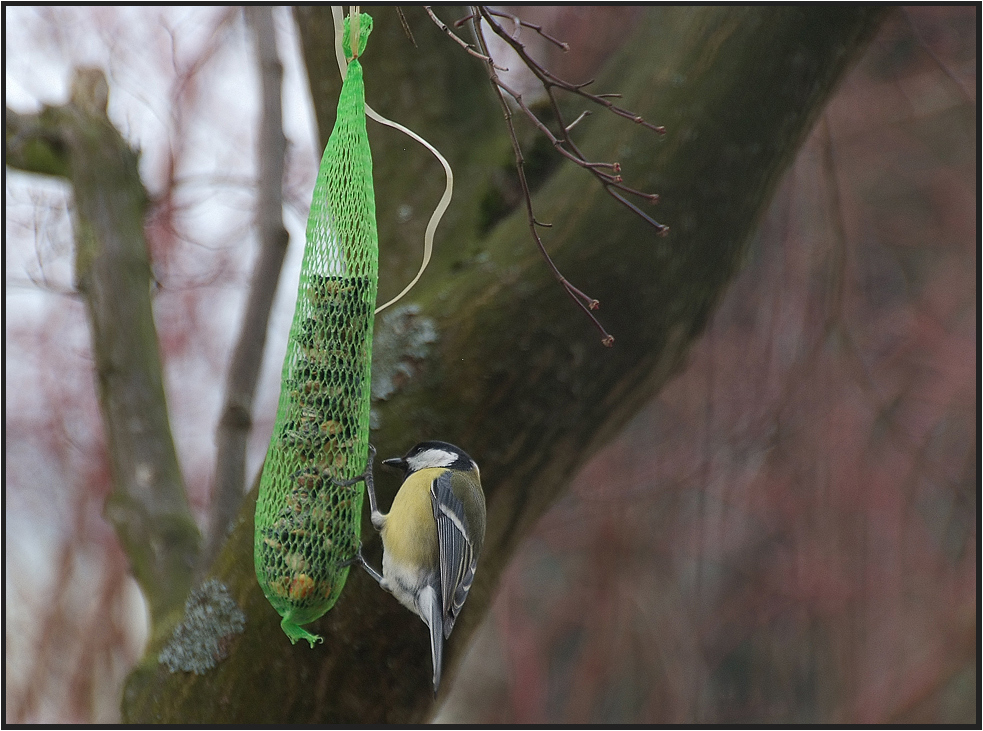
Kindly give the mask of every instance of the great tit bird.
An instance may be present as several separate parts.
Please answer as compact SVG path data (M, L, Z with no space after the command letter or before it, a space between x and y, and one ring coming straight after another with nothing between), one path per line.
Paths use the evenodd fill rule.
M436 696L441 677L443 642L449 636L473 582L486 528L486 508L477 464L469 455L456 446L440 441L425 441L411 448L404 457L383 460L384 465L402 470L406 475L387 515L379 510L371 474L375 451L370 446L369 465L365 478L373 525L381 534L384 552L381 576L360 555L358 560L373 577L402 604L422 618L430 630L434 692Z

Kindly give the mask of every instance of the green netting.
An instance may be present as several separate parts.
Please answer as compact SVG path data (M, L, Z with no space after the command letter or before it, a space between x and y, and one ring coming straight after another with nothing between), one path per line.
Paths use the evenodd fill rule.
M366 130L364 84L358 58L350 61L338 104L337 119L322 159L313 194L295 313L289 335L276 420L261 480L255 517L254 559L258 581L270 603L283 617L281 626L292 642L321 639L300 627L328 612L340 595L349 571L348 565L358 550L363 486L342 487L332 482L356 477L365 470L368 441L371 347L377 286L378 248L371 156ZM360 56L372 26L371 17L361 13L358 45ZM350 59L349 19L345 20L344 51Z

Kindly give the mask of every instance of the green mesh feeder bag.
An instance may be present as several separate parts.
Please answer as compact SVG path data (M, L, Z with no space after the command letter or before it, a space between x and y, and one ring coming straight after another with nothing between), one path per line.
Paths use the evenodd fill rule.
M363 71L357 58L350 61L338 104L337 118L319 168L310 211L296 307L288 341L275 424L260 483L255 519L254 558L258 582L271 604L283 616L281 626L292 642L305 638L312 645L321 638L300 627L324 615L338 599L359 546L360 520L364 486L360 482L349 487L334 484L364 473L368 446L371 348L378 277L378 243L370 150L366 130ZM371 17L361 13L357 38L360 56L372 26ZM345 19L344 44L345 57L351 59L349 19Z

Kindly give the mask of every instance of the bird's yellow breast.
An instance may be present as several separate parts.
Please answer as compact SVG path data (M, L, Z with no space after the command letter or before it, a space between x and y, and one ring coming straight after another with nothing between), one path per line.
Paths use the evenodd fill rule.
M415 565L436 565L438 546L430 489L432 482L444 471L437 468L427 468L411 474L404 482L394 499L389 514L381 532L385 551L397 562Z

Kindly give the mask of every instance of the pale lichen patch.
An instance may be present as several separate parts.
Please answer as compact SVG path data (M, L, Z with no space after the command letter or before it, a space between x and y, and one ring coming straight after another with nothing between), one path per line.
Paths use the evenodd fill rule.
M173 673L181 671L203 674L228 657L234 638L245 630L246 616L221 582L211 579L192 591L185 605L184 617L174 630L170 639L158 657L160 663L165 665Z
M373 347L372 380L372 399L385 400L397 392L411 380L422 367L431 350L431 344L438 340L436 324L432 318L420 315L421 309L418 305L409 304L394 309L382 317L377 326Z

